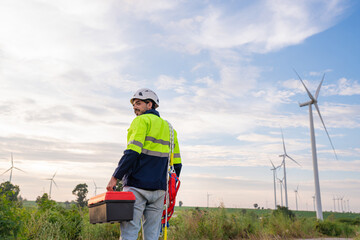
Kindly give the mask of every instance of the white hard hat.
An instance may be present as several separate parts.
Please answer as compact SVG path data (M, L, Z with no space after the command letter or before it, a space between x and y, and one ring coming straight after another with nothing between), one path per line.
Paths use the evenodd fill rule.
M153 100L155 104L155 108L159 107L159 99L155 92L147 88L144 88L137 90L133 96L130 100L131 104L133 104L134 99L146 100L148 99Z

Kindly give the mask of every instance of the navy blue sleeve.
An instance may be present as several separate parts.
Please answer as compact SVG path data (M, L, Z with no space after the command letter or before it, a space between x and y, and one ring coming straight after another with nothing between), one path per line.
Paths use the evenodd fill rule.
M122 180L125 174L129 174L133 167L133 166L136 162L136 161L140 154L135 151L131 150L125 150L123 155L118 164L118 166L115 170L113 176L118 179Z
M182 169L182 164L181 163L179 164L175 164L173 165L177 176L180 177L181 167Z

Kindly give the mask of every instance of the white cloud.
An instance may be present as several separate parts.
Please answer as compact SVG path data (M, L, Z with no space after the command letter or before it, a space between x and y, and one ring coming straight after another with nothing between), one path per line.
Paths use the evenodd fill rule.
M359 85L358 81L354 81L344 78L342 78L338 80L338 84L337 85L333 84L332 85L324 86L325 92L324 90L324 95L338 95L345 96L360 95L360 83Z
M155 84L156 88L160 90L167 90L171 89L176 91L178 93L184 94L187 92L186 87L185 85L187 81L183 78L175 79L169 76L164 75L160 75L158 78L158 79Z
M175 45L177 49L189 50L193 53L197 53L202 49L216 49L237 48L252 52L263 53L276 50L291 45L297 44L303 41L308 37L324 30L334 24L335 20L344 10L343 3L339 1L325 2L298 1L296 4L285 1L258 1L235 12L225 8L224 6L213 5L204 9L201 16L198 15L192 18L185 18L169 23L168 32L171 36L166 38L169 47ZM325 11L313 11L320 8ZM175 28L177 31L170 31Z

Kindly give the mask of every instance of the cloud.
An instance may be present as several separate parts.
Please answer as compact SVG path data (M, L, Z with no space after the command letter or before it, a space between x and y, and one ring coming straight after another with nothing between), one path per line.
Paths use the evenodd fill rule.
M247 52L258 53L264 53L280 49L287 46L297 44L303 41L307 38L332 26L343 12L346 6L340 1L334 1L330 2L322 1L313 2L309 1L303 2L298 2L295 4L284 1L258 1L248 5L239 7L237 11L215 3L210 6L203 8L200 14L190 18L183 18L177 21L172 21L165 27L168 36L164 38L168 46L195 54L200 52L203 49L216 49L237 48ZM313 9L323 9L323 11L316 11Z
M158 79L155 84L156 88L160 90L167 90L171 89L176 91L178 93L183 94L187 92L186 87L186 85L185 85L187 81L183 78L175 79L169 76L164 75L160 75L158 78Z
M360 84L355 80L350 80L343 77L338 80L338 84L333 84L326 86L324 86L325 92L324 90L324 95L328 96L335 95L345 96L360 95Z

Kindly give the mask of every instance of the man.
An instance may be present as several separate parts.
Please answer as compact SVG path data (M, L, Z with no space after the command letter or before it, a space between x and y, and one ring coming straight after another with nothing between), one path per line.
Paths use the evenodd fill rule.
M130 101L137 117L132 122L128 130L127 143L127 147L116 169L107 186L107 191L112 191L115 186L118 178L122 180L124 188L123 190L133 192L136 197L133 220L128 222L120 222L121 240L136 240L141 226L141 219L144 214L144 223L143 221L144 235L146 240L156 240L159 238L162 214L164 205L164 199L167 183L168 162L170 147L170 134L169 125L165 120L161 119L159 113L156 109L159 105L159 100L155 92L146 88L138 90ZM173 161L176 174L179 176L182 167L179 148L176 131L174 131L174 156Z

